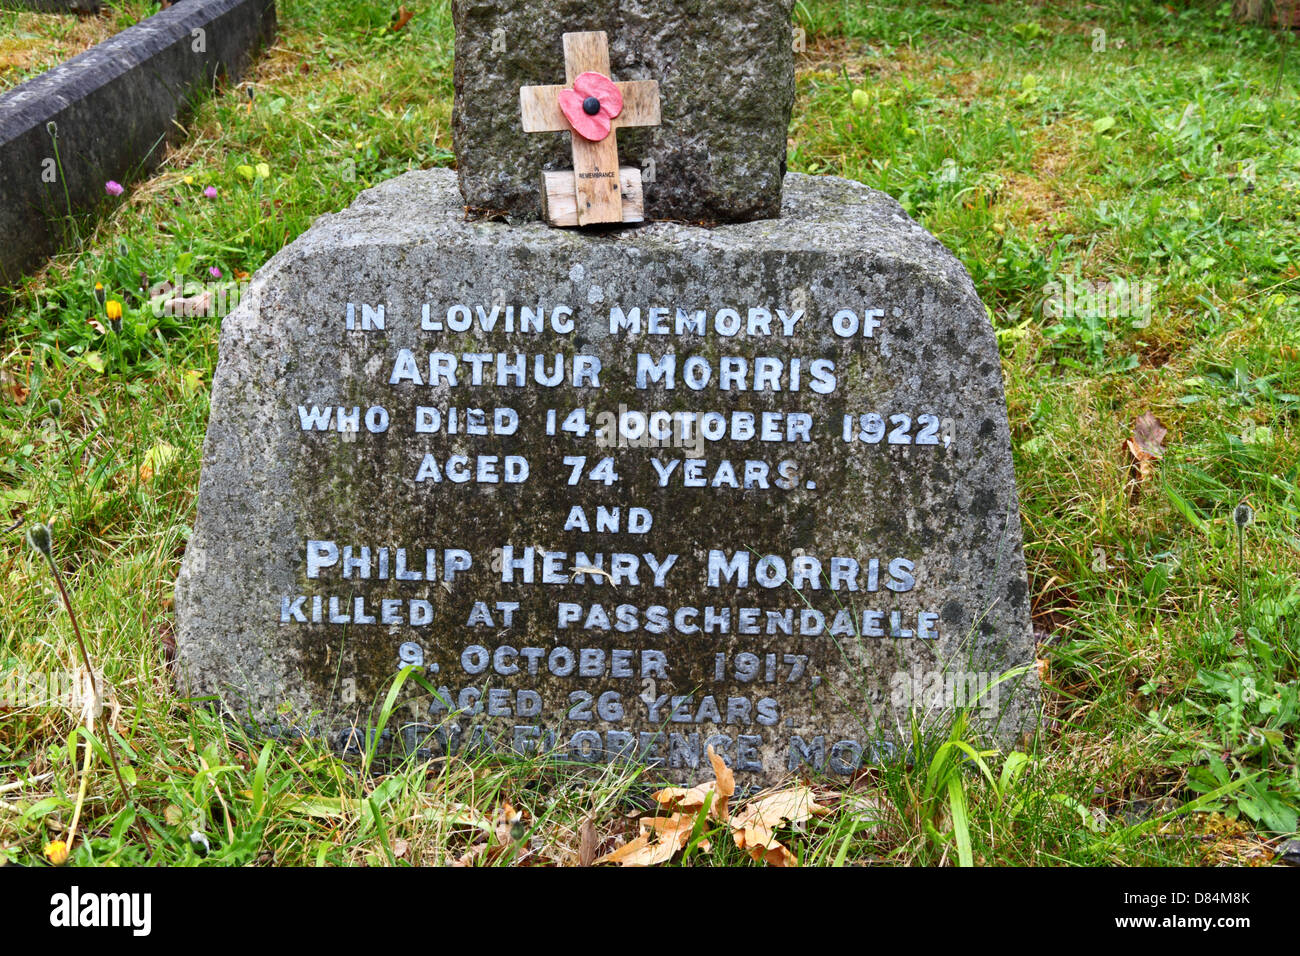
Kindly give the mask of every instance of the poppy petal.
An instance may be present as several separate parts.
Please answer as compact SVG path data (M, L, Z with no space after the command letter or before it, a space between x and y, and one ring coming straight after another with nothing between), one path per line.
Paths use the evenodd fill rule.
M581 74L574 80L573 90L582 97L594 96L601 102L601 112L611 118L618 116L623 107L623 98L616 84L609 78L597 72L588 71Z
M610 132L610 118L602 111L593 115L587 114L583 108L584 97L581 93L570 90L561 90L558 95L558 102L561 110L575 132L585 139L595 142L603 140Z

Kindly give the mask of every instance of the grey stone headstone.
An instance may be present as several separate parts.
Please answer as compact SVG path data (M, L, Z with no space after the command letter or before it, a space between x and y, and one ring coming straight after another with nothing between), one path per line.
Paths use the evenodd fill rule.
M540 217L539 182L542 169L572 169L569 133L523 133L520 120L519 87L565 82L562 34L599 29L608 34L614 79L659 81L663 123L660 127L617 131L621 164L642 169L647 218L729 223L779 215L788 129L794 98L792 0L719 0L713 3L649 0L631 4L617 0L549 0L543 3L505 4L483 0L453 0L456 47L453 136L464 203L475 211L525 219Z
M1021 535L997 343L963 266L886 195L842 179L787 176L783 218L711 229L662 222L607 234L464 220L452 172L413 172L363 193L349 210L323 218L259 272L247 297L223 323L195 526L176 589L182 675L190 692L219 694L234 712L265 724L328 734L339 749L356 748L403 663L417 663L439 699L409 680L379 746L400 752L551 752L579 760L639 759L671 778L707 777L711 743L748 783L770 781L794 769L849 775L866 761L888 758L913 713L930 722L968 704L977 724L1006 742L1035 725L1037 693Z

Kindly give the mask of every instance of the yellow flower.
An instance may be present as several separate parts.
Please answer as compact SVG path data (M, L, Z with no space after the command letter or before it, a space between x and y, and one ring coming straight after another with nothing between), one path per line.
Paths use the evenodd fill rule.
M111 320L117 320L121 319L122 313L122 306L120 302L116 300L109 300L106 305L106 311L107 317Z
M184 177L184 183L187 185L192 185L194 181L193 176L188 175Z
M66 843L61 840L56 840L46 845L44 849L44 853L48 861L55 866L60 866L65 863L68 857L68 849Z

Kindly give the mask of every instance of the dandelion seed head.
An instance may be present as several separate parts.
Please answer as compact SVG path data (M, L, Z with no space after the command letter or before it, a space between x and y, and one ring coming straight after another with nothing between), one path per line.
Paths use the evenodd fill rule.
M49 527L43 524L35 524L29 528L26 534L26 538L29 545L48 559L52 559L52 537Z

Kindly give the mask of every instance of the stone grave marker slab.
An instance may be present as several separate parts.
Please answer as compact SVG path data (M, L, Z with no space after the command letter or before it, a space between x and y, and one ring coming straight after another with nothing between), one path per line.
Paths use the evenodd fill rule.
M268 263L222 329L195 526L176 589L181 673L189 692L218 694L233 712L272 728L327 734L340 749L355 749L401 666L414 663L437 695L408 681L379 747L398 752L545 752L580 761L646 761L665 779L708 778L707 746L721 752L743 783L767 783L793 771L849 776L866 762L888 758L910 715L970 704L977 722L1006 743L1036 724L1037 697L1025 569L998 349L984 309L963 266L886 195L844 179L787 176L782 218L710 228L661 222L607 234L464 220L454 172L412 172L363 193L349 210L323 218Z
M780 211L788 129L794 99L793 0L719 0L709 4L651 0L630 4L609 0L516 4L470 0L453 0L456 49L453 135L463 202L475 212L528 220L542 215L537 179L542 171L573 167L569 135L559 131L545 135L525 131L519 121L519 86L565 82L564 32L606 31L612 75L623 81L658 81L664 104L663 126L621 129L618 139L623 164L643 171L645 218L719 222L775 217Z

